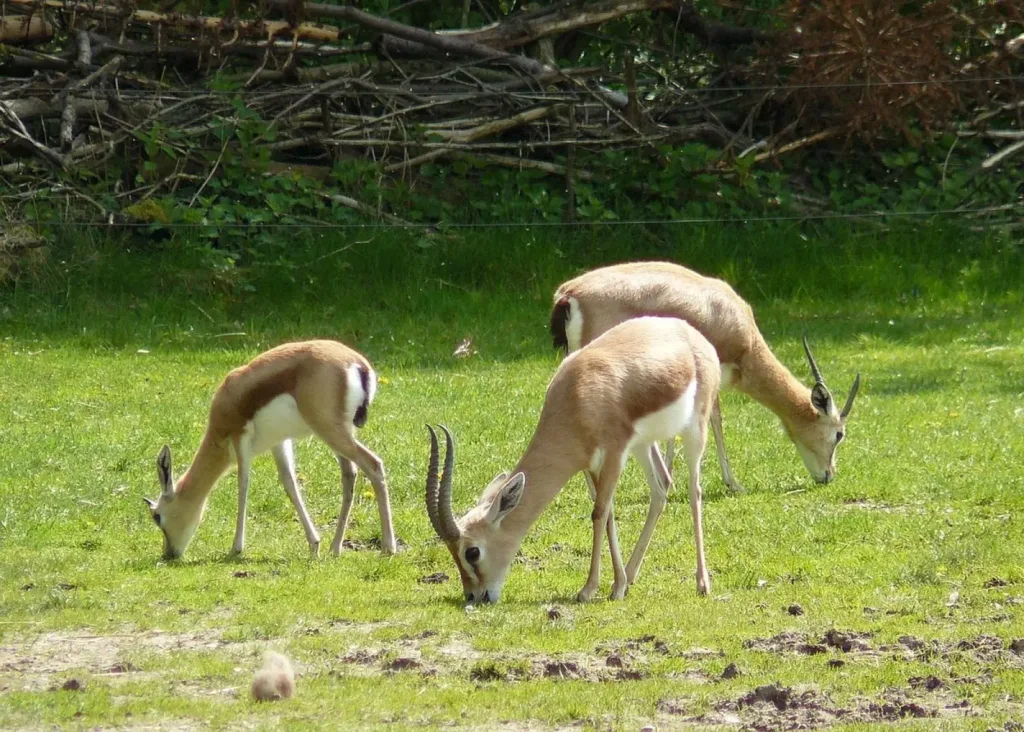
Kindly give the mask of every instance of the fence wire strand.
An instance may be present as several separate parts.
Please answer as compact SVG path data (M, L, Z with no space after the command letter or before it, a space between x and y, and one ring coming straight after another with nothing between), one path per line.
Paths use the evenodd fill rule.
M746 86L733 88L717 87L696 87L688 88L665 82L641 84L628 88L604 87L609 91L624 93L634 90L638 92L657 92L679 96L726 94L734 95L749 92L763 92L824 89L845 89L920 86L935 84L965 84L1007 82L1024 82L1024 75L1007 75L963 78L957 77L882 82L878 81L859 81L813 84ZM257 99L318 90L319 84L306 82L272 89L213 89L182 87L170 87L166 89L118 89L115 96L138 99L150 99L195 96L208 96L241 97ZM567 97L567 91L532 91L528 88L511 90L466 85L465 91L419 92L433 99L457 98L503 97L508 95L540 99L558 99ZM379 90L359 89L333 89L323 93L353 97L376 97L397 91L412 93L418 91L413 87L394 86ZM51 90L25 90L25 97L53 95ZM588 86L584 90L595 91Z
M254 229L367 230L401 229L406 230L426 229L438 231L451 230L482 229L574 228L595 227L652 226L771 223L814 221L902 218L923 218L933 216L958 217L991 213L1007 213L1024 212L1024 202L1016 204L971 208L925 209L905 211L878 211L855 213L827 213L766 216L704 217L683 217L668 219L607 219L569 222L565 221L454 222L351 222L221 222L213 223L191 222L120 222L57 220L34 220L9 221L8 225L59 227L156 229Z

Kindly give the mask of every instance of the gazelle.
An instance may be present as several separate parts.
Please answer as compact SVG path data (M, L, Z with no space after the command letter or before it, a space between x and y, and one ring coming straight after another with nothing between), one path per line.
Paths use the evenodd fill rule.
M588 580L576 597L580 601L590 600L598 589L602 548L606 527L614 574L611 599L622 599L636 578L659 517L665 506L671 479L653 443L681 435L689 471L689 491L696 546L698 593L707 594L710 588L703 543L700 463L706 443L708 418L720 383L720 367L714 348L698 331L680 319L649 317L624 321L563 360L550 382L536 429L525 453L511 473L500 473L486 488L476 506L459 520L454 519L451 503L454 456L453 438L445 427L446 449L443 477L438 478L439 449L435 431L429 427L431 443L426 489L427 511L433 527L449 549L459 569L466 601L497 602L513 558L529 528L572 476L584 470L595 490L592 555ZM627 566L623 568L614 522L613 494L629 454L639 461L653 490L647 519Z
M804 337L803 344L815 383L809 390L775 357L758 329L751 307L724 281L707 277L681 266L663 262L639 262L597 268L557 287L550 323L554 346L574 352L617 324L637 316L657 315L681 318L695 327L715 348L722 365L722 388L736 388L769 408L778 416L812 477L820 483L829 483L836 475L835 450L846 434L846 423L861 381L858 373L842 409L838 409ZM711 422L724 481L733 492L743 490L731 470L725 450L720 408L716 397L711 414ZM674 440L669 440L667 465L671 474Z
M297 512L312 555L319 555L320 537L304 505L297 482L292 441L315 433L334 451L341 470L342 506L331 550L336 555L340 553L351 509L357 469L362 470L374 487L382 526L382 551L392 555L396 549L383 461L356 439L353 429L365 425L378 381L371 364L364 356L336 341L318 340L285 344L262 353L251 362L230 372L214 394L204 438L189 468L176 483L173 478L170 449L165 444L156 460L162 492L157 500L144 499L164 537L164 559L182 557L202 518L209 494L234 459L238 470L238 511L232 553L241 553L244 547L246 508L251 462L255 456L270 450L277 464L279 478Z

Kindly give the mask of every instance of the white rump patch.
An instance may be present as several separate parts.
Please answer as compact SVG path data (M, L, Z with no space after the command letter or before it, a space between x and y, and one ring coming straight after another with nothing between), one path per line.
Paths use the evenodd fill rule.
M668 405L638 420L634 426L634 435L630 441L628 451L636 445L648 445L655 442L671 439L695 427L695 400L697 384L695 378L686 387L680 397Z
M288 439L302 439L310 435L312 431L300 414L295 399L289 394L280 394L255 413L252 420L246 425L246 436L248 436L252 456L260 454Z
M354 420L357 409L363 403L365 395L360 375L360 367L359 363L353 363L346 369L346 380L347 384L345 400L345 411L346 423L351 424ZM374 371L370 368L368 382L369 397L367 401L372 402L376 391L377 379Z
M569 314L565 326L566 339L569 353L573 352L577 350L581 347L582 336L583 318L579 302L575 297L569 297Z
M372 404L376 394L378 382L377 376L375 372L372 368L368 368L368 388L369 392L368 397L368 404Z

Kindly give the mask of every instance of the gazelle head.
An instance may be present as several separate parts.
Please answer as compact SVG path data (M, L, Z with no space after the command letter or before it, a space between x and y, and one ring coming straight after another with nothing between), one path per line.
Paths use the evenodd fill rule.
M835 477L836 471L835 453L838 446L845 436L847 419L859 388L860 374L856 376L844 406L840 411L837 407L831 393L824 382L819 369L804 336L803 345L815 382L811 392L811 401L816 417L812 420L805 420L798 423L785 423L785 429L795 444L807 469L815 480L821 483L828 483Z
M451 489L454 460L454 446L452 437L448 429L441 425L446 441L446 450L443 476L438 477L439 447L435 431L428 425L431 443L426 489L427 512L434 530L446 545L453 557L460 572L465 600L469 602L493 603L499 600L503 584L521 538L502 529L502 521L518 504L522 496L526 479L522 472L510 478L507 473L501 473L490 482L478 503L458 521L454 517L451 504Z
M147 498L143 499L149 508L153 520L162 531L164 539L163 558L168 560L180 558L187 548L202 517L205 501L195 502L184 499L176 494L172 470L170 446L164 445L157 458L157 472L162 492L156 501Z

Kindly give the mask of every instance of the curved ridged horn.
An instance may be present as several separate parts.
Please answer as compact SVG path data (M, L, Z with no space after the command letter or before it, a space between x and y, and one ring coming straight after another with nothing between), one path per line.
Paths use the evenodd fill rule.
M444 531L441 538L447 537L451 540L457 539L460 533L452 511L451 499L454 459L454 444L452 436L448 429L443 425L439 425L440 429L444 432L446 440L446 450L443 473L441 477L438 498L438 516Z
M450 496L451 467L454 459L451 438L446 429L442 428L446 432L447 447L445 461L445 475L442 483L447 484L447 488L440 484L438 476L439 450L437 435L431 426L427 425L431 441L430 454L426 484L426 500L428 516L437 535L444 541L452 541L458 539L459 531L452 515Z
M809 347L806 336L805 334L803 337L803 346L814 378L816 383L824 384L823 378Z
M846 419L851 411L854 400L859 388L860 380L860 374L858 373L852 386L845 404L840 414L841 418Z

